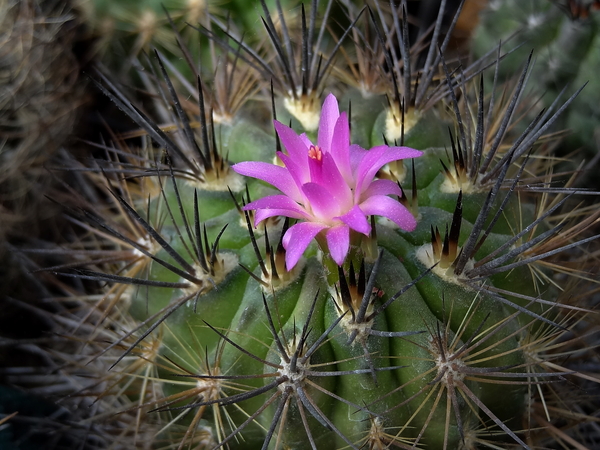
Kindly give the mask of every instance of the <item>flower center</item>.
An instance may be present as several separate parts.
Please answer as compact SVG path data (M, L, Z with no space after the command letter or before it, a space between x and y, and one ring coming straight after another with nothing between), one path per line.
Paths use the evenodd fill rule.
M308 156L312 159L317 161L321 163L323 155L321 148L319 146L311 145L308 151Z

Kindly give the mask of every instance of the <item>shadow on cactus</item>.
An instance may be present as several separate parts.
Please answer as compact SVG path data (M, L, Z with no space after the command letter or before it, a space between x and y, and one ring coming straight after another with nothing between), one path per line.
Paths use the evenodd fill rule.
M330 1L321 20L315 0L308 14L302 6L298 28L264 10L268 46L257 50L219 24L198 30L214 39L230 81L230 96L223 96L223 85L200 67L191 83L158 53L141 77L150 96L145 108L138 107L99 70L96 83L142 130L97 146L109 156L84 170L104 201L94 204L81 193L72 221L86 233L74 255L82 258L73 265L53 268L59 274L98 282L102 294L88 297L83 323L66 331L89 343L83 347L96 366L104 360L106 373L94 372L112 396L124 396L129 407L111 410L136 419L127 437L154 448L514 448L535 448L578 440L581 448L592 445L566 419L594 420L562 391L576 388L577 380L598 383L597 368L580 371L558 355L589 354L594 346L577 347L594 333L586 295L594 292L598 209L576 203L576 197L596 198L595 192L571 188L572 178L561 185L553 170L551 127L576 96L557 102L527 123L522 118L529 109L526 87L531 57L512 81L485 89L481 72L441 56L448 46L440 18L417 44L409 46L407 9L376 2L364 11L345 1L339 27L331 27ZM252 74L256 89L235 81L237 74ZM97 346L108 330L115 330L102 350ZM153 434L144 432L145 418L151 418Z

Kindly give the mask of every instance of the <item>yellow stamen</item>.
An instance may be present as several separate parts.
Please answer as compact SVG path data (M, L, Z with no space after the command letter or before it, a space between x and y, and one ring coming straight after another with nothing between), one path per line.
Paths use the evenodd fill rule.
M317 161L320 162L322 161L322 151L319 146L311 145L311 146L308 151L308 156L312 159Z

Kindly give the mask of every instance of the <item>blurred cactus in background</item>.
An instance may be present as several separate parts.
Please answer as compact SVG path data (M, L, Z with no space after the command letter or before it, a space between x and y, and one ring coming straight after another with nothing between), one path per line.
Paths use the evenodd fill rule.
M43 165L52 158L71 134L75 123L76 111L83 101L82 89L77 83L79 76L78 66L73 50L77 36L78 19L67 6L47 4L40 6L31 1L13 1L5 0L0 3L0 210L0 242L4 241L7 235L15 234L21 238L34 235L34 222L39 211L40 197L39 192L47 188L47 178ZM24 234L19 228L24 223L29 223L30 227Z
M500 73L504 79L511 76L528 52L534 48L536 61L530 77L545 106L550 105L560 92L568 87L572 92L586 83L585 94L579 96L559 121L560 126L570 132L565 140L563 155L581 147L586 151L579 154L589 160L597 154L600 143L600 83L596 73L600 64L600 2L593 0L560 0L556 1L540 0L525 2L503 0L489 2L487 9L482 12L480 21L473 38L473 52L479 58L501 41L505 52L514 49L501 66ZM581 157L574 160L571 169L577 166Z
M54 201L65 206L75 239L30 251L60 259L42 272L54 282L53 311L35 310L52 327L55 337L37 349L49 360L48 378L16 368L6 375L14 383L37 386L38 392L63 396L62 406L71 412L71 433L81 448L282 448L420 448L439 449L596 447L599 372L597 341L598 221L597 192L574 186L580 173L555 175L558 120L576 104L581 85L570 96L558 95L549 108L542 108L528 87L537 70L529 49L515 66L492 41L480 60L469 61L451 47L452 31L464 4L451 14L442 1L431 24L414 23L406 2L313 1L308 4L285 2L243 4L262 15L260 22L244 21L245 13L222 3L184 28L186 6L164 5L172 21L156 7L154 18L164 25L152 44L148 33L133 27L130 47L123 47L136 78L113 77L114 61L109 57L90 75L97 87L128 117L130 131L86 139L95 158L71 159L55 174L79 175L50 194ZM113 17L143 17L132 9Z
M235 31L246 34L247 39L256 43L257 31L261 32L262 24L261 19L262 9L259 0L176 0L158 1L154 0L117 2L110 0L74 0L74 4L81 12L88 26L89 38L93 40L93 53L119 75L126 77L131 75L131 67L143 53L149 53L154 47L169 57L175 65L178 60L184 58L177 44L178 39L183 40L189 55L199 64L199 58L208 56L210 43L202 39L195 29L198 25L210 27L213 22L221 24L226 23L230 15L235 15L238 20L234 23L230 23ZM273 6L274 0L268 0L266 4ZM200 51L200 46L204 46L204 50Z
M48 167L65 154L65 146L73 136L78 115L87 98L77 55L81 19L64 1L0 0L0 311L0 446L3 450L49 448L54 444L68 446L72 441L61 433L59 422L70 416L70 412L46 398L48 390L23 392L21 383L12 383L8 378L23 368L40 373L49 360L45 353L34 349L52 329L43 317L29 313L28 305L39 306L52 296L51 283L45 284L48 278L30 272L36 267L16 249L22 246L34 246L45 241L55 241L61 238L61 207L49 202L45 196L57 182ZM47 423L52 435L37 432Z

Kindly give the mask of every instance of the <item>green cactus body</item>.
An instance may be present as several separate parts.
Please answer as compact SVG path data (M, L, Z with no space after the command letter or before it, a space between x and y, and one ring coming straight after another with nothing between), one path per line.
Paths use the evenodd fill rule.
M202 351L210 360L221 354L211 373L201 373L199 367L184 367L201 382L209 382L215 373L237 387L223 388L219 398L198 398L196 404L221 405L230 419L220 424L211 422L210 415L201 419L213 429L213 437L237 448L257 448L270 432L275 434L270 443L292 448L308 448L308 433L318 447L334 438L339 448L367 439L397 440L407 446L414 442L436 448L456 448L461 440L461 427L481 414L516 427L524 410L525 387L494 384L495 376L508 376L526 361L519 343L520 327L537 320L524 312L509 320L515 309L467 285L446 266L423 278L363 326L381 335L360 334L349 344L353 326L339 280L328 288L328 279L337 279L313 247L290 274L279 262L279 275L290 279L278 285L264 276L260 264L273 276L270 258L264 254L265 238L256 230L251 238L230 194L202 190L202 185L167 177L163 181L165 196L156 197L154 208L171 210L177 230L165 220L161 233L174 251L190 264L194 264L196 273L204 271L189 259L198 245L204 246L207 262L214 255L214 273L206 273L196 285L154 262L147 279L190 284L188 288L133 287L130 313L141 322L155 315L170 332L160 351L163 357L184 365L188 354ZM431 229L461 226L453 238L460 247L468 238L487 194L480 188L460 195L460 214L456 213L458 194L443 187L447 182L440 161L450 168L453 163L444 149L447 139L441 132L437 142L413 163L420 207L417 230L405 233L384 220L377 227L377 244L384 249L374 283L380 295L372 294L371 313L437 263L433 253ZM489 212L499 216L484 245L474 255L475 262L499 248L534 217L528 206L511 199L499 211L499 202ZM224 144L232 161L245 161L253 144L253 155L271 163L274 140L267 130L246 135L251 122L244 120L224 129ZM315 352L299 366L297 382L281 382L262 393L263 388L288 375L283 353L294 354L311 308L310 333L302 347L305 353L317 339L323 339ZM524 287L519 293L536 296L527 268L518 268L508 276L501 272L485 281L494 289L513 290L515 277ZM193 244L197 230L186 236L185 226L193 228L195 210L207 221L207 242ZM281 235L280 225L267 227L273 262L283 256L274 250ZM253 198L266 192L262 183L248 179L248 188ZM420 143L437 136L420 137L420 124L406 138ZM545 309L528 305L528 300L510 299L538 315ZM226 437L250 418L254 419L239 432L244 441ZM229 404L227 399L247 392L259 393ZM179 264L162 249L156 256L174 265ZM483 411L463 390L475 395L488 411ZM372 433L374 420L390 432ZM369 128L355 115L353 126L361 130ZM227 223L215 254L212 244ZM354 95L352 106L361 109L361 99ZM253 246L260 248L263 261L259 264ZM442 362L451 353L458 352L454 361ZM351 276L355 291L360 273ZM409 174L403 184L411 186L413 174ZM396 337L394 333L409 333L408 337ZM269 429L278 420L282 428ZM238 264L255 274L252 278ZM377 126L370 116L365 118L373 126ZM361 258L353 260L358 269ZM233 194L240 204L240 193ZM175 385L168 392L179 392Z
M518 66L530 51L535 51L536 65L531 74L547 108L567 85L579 87L587 83L585 94L576 99L571 109L563 117L560 125L572 132L566 141L568 148L583 147L589 157L597 151L598 124L600 120L598 78L593 74L598 65L600 17L597 1L550 2L542 0L522 4L516 1L489 2L489 7L481 13L481 21L474 34L472 47L475 55L481 56L500 43L507 48L520 47L507 57L507 62L500 67L500 75L505 79L518 71Z

